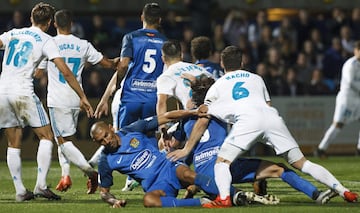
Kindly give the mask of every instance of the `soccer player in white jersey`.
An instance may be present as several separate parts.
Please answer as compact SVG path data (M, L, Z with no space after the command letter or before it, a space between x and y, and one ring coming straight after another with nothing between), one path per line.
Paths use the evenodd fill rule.
M344 64L342 68L342 75L340 85L340 90L337 95L336 99L336 103L335 110L333 118L333 123L326 132L321 142L318 147L317 154L319 156L325 156L325 152L329 145L336 137L344 126L345 125L360 119L360 41L357 41L354 46L354 56L348 59ZM357 152L360 153L360 131L359 136L357 147Z
M32 26L20 29L13 29L0 35L0 47L5 49L0 80L0 128L4 128L8 141L7 162L16 192L16 201L21 201L34 199L34 195L57 200L61 198L47 188L46 178L50 167L51 159L53 134L50 127L48 117L39 99L35 94L33 88L33 73L39 62L45 57L54 62L60 70L65 79L80 98L80 104L81 108L85 109L89 117L93 115L93 110L75 77L62 59L55 43L52 37L45 33L48 29L51 23L54 12L54 8L50 5L45 3L37 3L31 11L31 20ZM21 159L20 155L21 149L22 128L26 126L31 126L33 130L40 140L37 155L38 170L37 177L37 181L34 189L34 193L26 189L22 182L21 167Z
M53 62L44 60L37 69L48 69L48 87L47 104L49 108L51 124L54 133L58 144L58 154L59 160L62 170L62 176L56 188L59 191L66 191L72 184L70 176L70 166L69 161L73 163L83 171L89 178L87 187L88 187L87 193L91 194L95 192L97 188L97 172L91 166L77 147L72 143L77 126L78 117L80 109L79 102L79 98L76 94L65 81L61 73ZM83 83L81 77L85 62L95 65L99 64L106 68L116 69L118 59L110 60L105 57L93 47L93 45L86 40L83 40L71 34L72 14L67 10L61 10L56 12L54 18L55 22L54 25L57 30L57 34L54 38L56 44L67 65L71 68L73 73L80 85Z
M356 202L358 195L350 191L341 184L330 172L320 165L311 162L305 158L298 145L288 130L276 109L270 106L270 99L263 79L259 76L243 70L241 70L242 64L241 51L238 47L230 46L221 51L221 64L225 70L226 74L215 82L209 90L205 98L206 105L202 105L199 110L204 116L208 114L224 121L233 123L233 126L220 149L216 163L214 167L215 175L215 180L219 190L219 195L213 203L203 205L209 208L227 207L231 206L230 193L231 176L229 168L230 164L238 157L242 155L261 139L265 143L273 147L277 155L282 155L287 161L290 164L304 173L311 175L314 179L326 185L337 193L349 202ZM188 140L191 143L200 139L207 126L208 118L204 117L198 119Z
M181 47L179 41L174 40L164 42L162 49L162 58L164 63L166 67L165 71L161 74L157 80L157 104L156 109L158 115L165 113L167 110L167 99L170 97L174 97L181 103L183 108L185 109L187 108L186 104L188 103L191 98L191 92L190 81L187 79L182 77L183 74L188 73L195 77L204 74L210 77L213 75L206 70L206 69L197 65L191 63L183 62L181 52ZM164 128L163 124L160 128Z

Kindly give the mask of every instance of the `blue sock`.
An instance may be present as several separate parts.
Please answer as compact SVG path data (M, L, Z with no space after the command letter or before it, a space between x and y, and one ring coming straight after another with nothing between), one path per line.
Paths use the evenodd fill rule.
M312 199L314 199L313 196L314 194L318 194L318 190L313 184L299 176L294 171L290 170L286 170L282 173L281 178L282 180L287 183L291 186L297 190L302 192L308 196Z
M218 195L219 193L218 189L215 182L213 178L211 178L208 176L201 174L197 174L195 178L195 185L199 186L205 193L209 194Z
M162 203L162 207L175 207L192 206L201 206L200 199L178 199L174 197L160 197L160 199Z

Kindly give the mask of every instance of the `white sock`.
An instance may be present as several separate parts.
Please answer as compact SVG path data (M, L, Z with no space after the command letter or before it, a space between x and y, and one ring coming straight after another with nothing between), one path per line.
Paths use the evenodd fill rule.
M58 158L60 166L61 166L62 174L61 176L69 176L70 174L70 163L66 158L62 152L61 148L60 147L59 145L58 147Z
M334 124L332 124L326 132L318 147L318 149L325 150L327 149L330 143L334 140L341 130L340 128L336 128Z
M20 157L21 150L17 148L13 148L9 147L7 149L7 164L16 190L16 194L24 194L26 191L26 189L23 184L22 179L21 160L21 155Z
M44 139L41 139L39 143L37 155L37 163L38 165L37 180L34 192L35 191L36 193L36 189L46 189L47 187L46 180L47 174L49 170L51 162L52 154L52 149L53 145L52 141Z
M89 161L88 162L93 165L97 165L99 161L101 154L104 149L104 147L102 144L93 155Z
M214 167L215 179L215 181L219 191L220 197L223 200L228 196L230 195L230 187L232 180L232 178L229 167L229 166L230 165L223 162L219 162L221 163L216 163Z
M301 170L303 172L307 174L312 176L317 181L326 185L330 188L334 189L337 192L343 197L344 197L344 192L349 190L342 185L329 171L320 165L310 162L312 161L307 160L304 164Z
M74 144L70 141L66 141L66 142L60 145L62 152L68 160L74 164L78 167L89 176L90 176L93 174L94 170L86 160L85 158L78 148L74 146Z

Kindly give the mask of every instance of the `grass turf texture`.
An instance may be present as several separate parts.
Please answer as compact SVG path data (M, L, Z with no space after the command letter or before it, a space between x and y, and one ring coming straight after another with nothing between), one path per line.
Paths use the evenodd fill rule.
M126 199L128 203L126 207L121 209L113 209L101 200L98 192L92 195L86 195L86 178L81 171L74 166L71 167L72 188L65 192L61 193L56 191L55 187L59 180L61 172L57 161L53 161L48 177L48 184L54 192L62 196L62 201L49 201L42 198L21 203L15 202L15 192L6 163L7 162L0 162L0 212L24 212L28 213L73 212L77 213L84 212L88 213L99 212L167 212L238 212L236 213L247 212L255 213L264 212L318 212L360 212L360 203L347 203L340 197L333 198L328 204L320 206L303 194L291 188L279 179L274 179L268 180L268 192L274 194L280 198L280 204L275 206L251 205L244 207L233 207L229 209L204 209L200 207L162 208L144 208L142 204L143 190L139 187L130 192L121 192L126 176L114 172L114 185L111 191L118 198ZM331 157L323 161L317 158L309 158L309 159L321 164L331 171L344 185L353 191L360 193L360 157ZM23 180L25 185L28 189L33 190L36 178L36 162L26 160L23 164ZM315 181L309 176L300 174L305 178L309 180L321 190L326 190L325 186ZM238 186L243 189L251 191L253 187L249 184L242 184ZM264 158L277 162L284 162L279 158ZM182 190L179 196L183 195L184 191ZM199 196L204 195L200 192Z

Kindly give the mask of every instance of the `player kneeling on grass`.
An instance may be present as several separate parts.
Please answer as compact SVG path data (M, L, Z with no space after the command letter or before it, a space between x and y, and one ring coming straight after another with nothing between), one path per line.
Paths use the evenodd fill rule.
M99 185L101 198L115 208L124 207L127 201L120 200L110 193L110 188L113 184L112 172L116 171L130 176L141 184L145 193L143 200L145 207L169 207L192 206L199 206L211 200L205 198L187 199L176 199L179 189L185 188L191 184L195 184L207 193L216 194L217 190L214 180L202 174L197 174L187 166L180 162L172 162L166 159L166 154L159 151L156 137L148 137L147 133L157 130L159 124L163 124L173 120L191 116L197 116L197 111L181 110L170 112L135 122L122 128L116 134L111 126L103 122L98 122L93 125L90 132L92 139L105 147L100 159L98 166L100 181Z
M232 183L235 184L263 180L267 178L280 178L294 188L302 192L318 203L323 204L329 201L332 196L337 195L330 190L321 193L313 184L297 175L294 171L288 169L285 165L259 159L255 159L239 158L234 161L230 167L232 178ZM183 149L179 149L168 154L169 159L176 160L187 155L192 151L192 157L191 161L194 165L194 169L196 173L200 173L208 176L214 178L214 167L218 152L227 134L226 124L215 118L213 118L208 121L205 132L196 144L190 143L186 143ZM192 95L192 103L195 107L201 105L210 86L214 83L213 79L203 75L195 79L188 75L183 76L192 79L191 83ZM170 140L165 143L165 147L171 145L173 148L186 138L190 136L198 117L189 117L183 125L177 125L177 129L164 139ZM261 201L257 201L265 204L273 204L269 201L277 201L276 197L268 195L268 200ZM188 197L192 197L192 194L197 190L190 186L187 193ZM236 200L239 196L233 196L233 204L237 204L241 200ZM266 195L266 185L261 192ZM232 187L231 196L235 193ZM211 197L215 199L216 195Z

